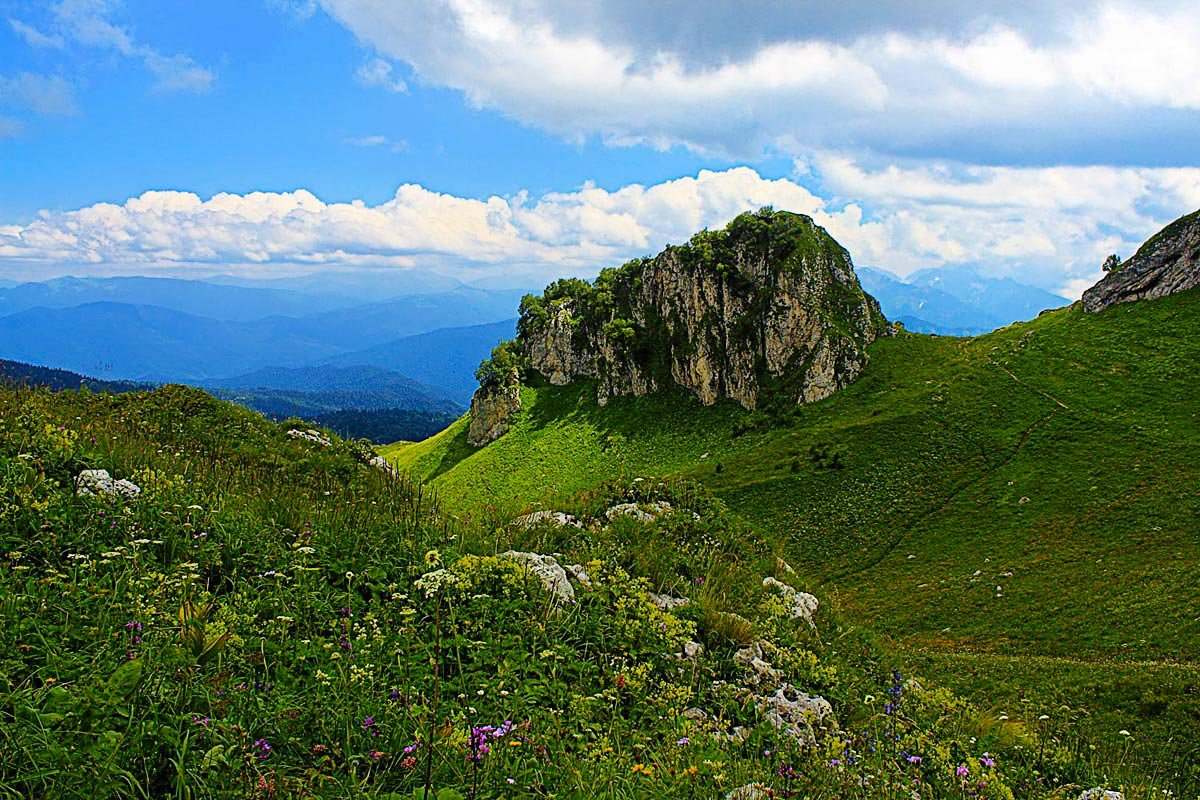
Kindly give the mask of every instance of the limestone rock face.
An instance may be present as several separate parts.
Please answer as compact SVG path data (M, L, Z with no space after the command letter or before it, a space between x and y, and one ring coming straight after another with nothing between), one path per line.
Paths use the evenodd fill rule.
M889 330L876 302L860 288L849 254L807 216L782 213L744 214L723 231L696 235L691 243L605 273L591 287L557 290L554 286L523 311L520 340L531 370L557 386L580 379L595 380L598 403L620 395L644 395L675 386L690 390L706 405L728 397L750 410L759 405L765 392L779 393L800 404L820 400L855 380L867 362L867 345Z
M506 551L500 557L511 559L525 565L543 584L555 602L564 603L575 603L575 593L565 570L554 557L536 553L516 551Z
M1200 286L1200 210L1176 221L1148 240L1137 253L1083 294L1082 303L1085 311L1098 312L1116 304L1145 299L1155 299Z
M480 387L473 397L470 409L470 421L467 437L470 446L480 447L494 441L509 430L512 418L521 410L520 387L514 373L501 385L490 384Z

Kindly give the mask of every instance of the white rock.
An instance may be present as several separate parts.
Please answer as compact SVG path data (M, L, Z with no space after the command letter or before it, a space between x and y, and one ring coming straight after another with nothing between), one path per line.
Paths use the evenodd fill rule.
M380 455L376 454L367 461L368 465L378 469L393 477L399 477L399 471Z
M708 713L697 707L689 707L683 712L682 716L686 719L694 721L706 721L708 718Z
M801 592L769 575L763 581L763 587L773 588L781 594L790 604L790 611L792 618L805 620L811 626L815 626L814 618L819 606L818 599L813 595L805 592Z
M833 711L831 704L823 697L808 694L785 683L772 694L762 699L760 705L768 722L776 729L803 740L810 744L815 743L819 727L824 726L826 719L832 719Z
M114 481L107 470L99 469L81 471L75 482L77 495L83 496L92 495L103 495L133 499L139 496L141 491L140 487L130 481L123 479Z
M535 553L515 551L507 551L500 556L523 563L544 585L556 602L575 603L574 589L571 584L564 569L554 557Z
M1079 800L1124 800L1124 794L1117 791L1107 790L1101 787L1096 787L1083 791L1079 797Z
M541 510L522 515L514 519L511 524L517 527L528 529L541 524L552 524L558 527L564 527L568 526L582 528L582 526L574 516L559 511Z
M765 659L761 642L755 642L736 652L733 658L735 664L743 668L746 673L748 682L755 686L769 685L776 685L782 679L782 673L776 669Z
M704 647L700 642L690 641L685 643L683 649L683 656L690 660L696 660L704 653Z
M606 511L606 518L611 521L620 516L632 516L642 523L652 522L672 509L671 504L664 501L646 504L645 507L635 503L624 503L613 506Z
M767 793L770 791L764 784L754 783L750 783L732 790L725 796L726 800L765 800L772 795Z
M584 588L592 588L594 584L583 565L577 564L574 564L564 567L571 577Z
M312 442L319 445L328 447L332 445L332 441L326 436L319 431L312 429L303 430L295 429L287 430L287 436L294 439L300 439Z
M676 597L664 594L659 594L652 592L648 592L650 602L660 609L669 611L675 608L685 606L690 603L690 599Z

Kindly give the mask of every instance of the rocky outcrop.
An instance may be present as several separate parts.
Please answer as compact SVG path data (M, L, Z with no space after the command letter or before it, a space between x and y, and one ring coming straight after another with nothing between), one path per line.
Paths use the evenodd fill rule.
M699 233L690 243L603 273L591 286L577 280L553 284L541 298L528 298L522 306L520 342L530 370L556 386L584 378L595 382L599 403L620 395L643 395L678 385L691 391L706 405L726 397L754 410L768 391L803 404L824 398L853 381L867 363L867 345L889 330L876 302L861 289L848 252L809 218L795 213L741 214L723 231Z
M575 603L575 592L562 565L552 556L529 552L513 551L507 551L500 556L524 564L534 576L540 580L556 603Z
M784 598L791 616L795 619L802 619L811 626L815 626L815 615L819 606L819 601L814 595L797 590L773 577L769 576L763 579L763 587L772 588Z
M1200 286L1200 210L1176 221L1148 240L1135 255L1121 264L1083 294L1082 303L1085 311L1098 312L1116 304L1145 299L1155 299Z
M137 498L141 492L141 488L127 479L114 480L107 470L100 469L82 470L75 482L77 496L98 495L131 499Z
M467 436L468 443L475 447L480 447L494 441L509 430L512 420L521 409L520 386L514 372L503 383L491 383L480 387L473 397L470 408L470 421Z
M287 436L290 438L307 441L322 447L328 447L332 445L332 441L328 437L317 430L313 429L301 430L303 429L291 429L287 431Z

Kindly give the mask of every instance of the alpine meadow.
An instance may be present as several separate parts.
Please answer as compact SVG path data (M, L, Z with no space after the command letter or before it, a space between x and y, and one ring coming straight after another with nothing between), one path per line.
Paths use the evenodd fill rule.
M0 3L0 616L0 799L560 800L1200 800L1200 103L1200 13L1177 0L1086 0L1053 8L1017 3L660 3L486 0L260 0L195 4L141 0Z

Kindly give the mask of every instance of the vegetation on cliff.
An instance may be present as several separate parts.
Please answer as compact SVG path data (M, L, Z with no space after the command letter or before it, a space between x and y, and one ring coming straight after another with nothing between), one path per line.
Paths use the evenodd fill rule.
M528 295L521 301L517 340L500 345L477 373L484 387L515 368L529 379L559 384L581 379L594 380L601 402L612 396L649 393L678 385L692 391L706 404L728 397L751 409L763 402L791 402L816 400L849 383L865 363L867 345L887 328L877 304L859 286L848 252L807 216L767 209L741 214L720 230L698 232L687 244L669 247L654 258L641 258L604 271L592 282L572 278L555 281L540 296Z

